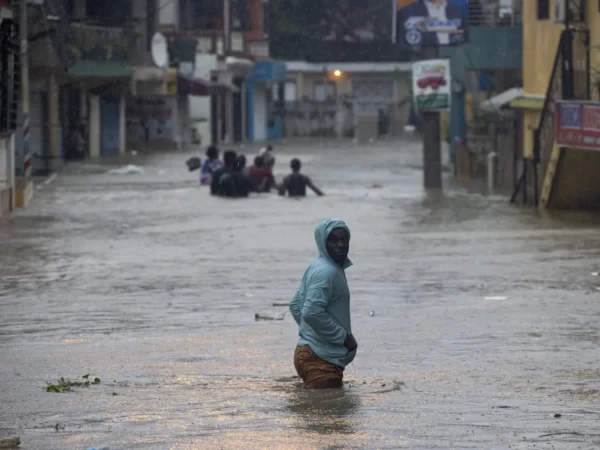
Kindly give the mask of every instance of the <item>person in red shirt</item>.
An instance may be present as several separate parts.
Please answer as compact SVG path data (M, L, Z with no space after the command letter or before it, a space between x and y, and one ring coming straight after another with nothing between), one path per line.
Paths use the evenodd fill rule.
M270 169L265 167L264 160L261 156L257 156L254 161L254 165L248 169L248 176L252 182L255 191L261 193L270 192L272 188L277 189L277 185Z

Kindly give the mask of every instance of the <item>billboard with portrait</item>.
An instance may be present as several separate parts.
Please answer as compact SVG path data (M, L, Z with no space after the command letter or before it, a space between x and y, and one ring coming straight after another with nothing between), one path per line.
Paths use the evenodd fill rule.
M462 44L468 42L468 0L396 0L396 15L395 19L396 37L396 43L412 46L432 47Z

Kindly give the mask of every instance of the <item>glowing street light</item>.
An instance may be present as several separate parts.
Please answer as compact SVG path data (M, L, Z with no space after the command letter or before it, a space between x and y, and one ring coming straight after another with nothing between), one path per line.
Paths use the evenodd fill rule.
M335 70L334 72L334 76L336 77L340 77L342 73L340 70Z

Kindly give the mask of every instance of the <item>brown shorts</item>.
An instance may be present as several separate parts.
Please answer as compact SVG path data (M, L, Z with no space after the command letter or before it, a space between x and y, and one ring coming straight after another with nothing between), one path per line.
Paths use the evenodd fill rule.
M318 357L313 351L309 345L296 347L294 358L294 364L297 372L304 382L306 387L317 389L340 388L343 386L343 369Z

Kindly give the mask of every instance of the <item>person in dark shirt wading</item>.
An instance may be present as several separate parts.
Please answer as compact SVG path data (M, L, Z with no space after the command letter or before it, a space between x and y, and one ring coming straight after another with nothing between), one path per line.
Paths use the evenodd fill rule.
M237 158L237 153L231 150L227 150L223 156L224 166L217 170L212 174L211 184L210 187L211 195L221 195L220 190L220 180L223 175L233 173L233 167L236 162Z
M306 188L307 186L315 192L319 196L323 196L324 194L321 190L314 185L309 177L300 173L301 163L299 159L295 158L289 163L293 173L285 177L279 188L279 195L284 196L287 192L289 197L302 197L306 196Z

